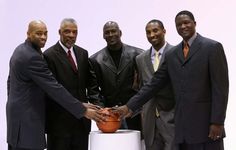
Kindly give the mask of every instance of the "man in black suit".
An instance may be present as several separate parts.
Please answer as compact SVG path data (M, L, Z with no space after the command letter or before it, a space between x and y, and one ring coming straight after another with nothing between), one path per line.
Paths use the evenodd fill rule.
M7 122L7 141L9 146L8 150L42 150L46 148L45 131L45 92L60 105L66 109L78 119L82 118L84 116L89 119L93 119L96 121L101 121L105 119L96 111L96 106L91 104L83 103L75 98L60 84L56 80L48 68L47 64L42 55L41 48L45 45L47 38L47 26L41 21L33 21L29 23L27 34L27 40L16 48L10 60L10 68L7 86L8 92L8 99L6 108ZM62 123L65 120L61 120Z
M101 89L101 94L103 97L104 107L110 107L124 105L137 91L138 86L137 79L137 73L135 61L135 57L140 54L144 50L122 43L121 38L122 33L117 23L112 21L108 21L103 28L103 38L107 41L107 46L101 50L90 57L90 59L94 67L97 77L99 85ZM141 130L141 118L140 114L135 117L131 119L130 118L123 122L122 128L127 128L132 129Z
M84 49L76 45L75 44L77 36L78 30L77 24L75 20L71 18L66 18L62 20L59 31L60 39L57 43L45 51L44 55L50 69L57 80L61 84L76 98L83 102L96 102L99 98L99 92L94 72L92 70L90 64L88 60L88 52ZM78 120L66 110L62 107L49 98L47 105L47 123L46 121L47 128L48 150L88 150L88 136L91 129L91 121L84 117ZM69 50L75 65L74 69L68 57L68 52ZM87 88L90 93L86 94Z
M171 84L169 82L163 89L156 93L154 97L148 102L144 106L142 110L142 118L143 132L146 148L146 150L173 150L174 128L174 104L175 106L174 96ZM173 46L166 42L165 37L166 31L163 24L160 20L153 19L147 23L145 30L146 30L146 36L149 42L153 46L141 54L136 57L136 60L139 74L141 78L141 86L146 85L151 78L153 77L154 73L158 68L164 61L165 55Z
M172 84L174 91L176 103L175 118L175 141L179 150L224 150L223 139L225 136L224 126L228 97L229 82L228 79L228 70L227 63L222 44L216 41L203 37L195 31L196 23L193 14L188 11L181 11L176 15L175 22L178 33L183 39L183 41L173 48L170 52L166 54L165 61L154 75L154 76L148 84L142 88L138 94L131 98L127 104L117 109L126 115L129 111L134 111L144 104L170 80ZM184 46L185 44L185 52L183 52Z

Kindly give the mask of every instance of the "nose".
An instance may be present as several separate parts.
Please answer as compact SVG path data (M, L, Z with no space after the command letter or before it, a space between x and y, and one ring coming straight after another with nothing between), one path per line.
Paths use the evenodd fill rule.
M47 34L42 34L41 38L45 40L46 38L47 40Z
M71 32L67 35L70 37L73 37L74 36L73 32Z
M113 36L115 34L113 32L109 32L108 35L109 36Z
M183 22L180 27L183 28L187 27L186 26L185 22L184 24Z
M154 37L155 35L154 31L153 33L152 31L150 34L150 37Z

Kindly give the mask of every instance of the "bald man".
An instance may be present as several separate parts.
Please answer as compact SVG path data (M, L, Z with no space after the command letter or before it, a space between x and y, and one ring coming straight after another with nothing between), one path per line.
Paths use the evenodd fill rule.
M18 46L15 50L10 60L10 68L7 85L8 93L8 99L6 108L7 122L7 134L8 150L42 150L46 148L45 131L45 94L48 94L53 100L66 109L78 119L84 116L89 119L92 119L96 121L103 121L102 116L98 113L95 105L83 103L76 99L61 85L57 82L48 68L45 60L43 59L41 49L45 45L47 38L47 26L41 21L36 20L29 23L26 41Z

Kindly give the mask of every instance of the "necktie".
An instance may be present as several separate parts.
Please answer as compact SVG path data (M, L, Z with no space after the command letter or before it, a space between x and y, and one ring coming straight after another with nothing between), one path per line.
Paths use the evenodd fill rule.
M75 72L77 72L77 69L75 63L71 54L71 52L72 51L68 50L67 56L72 67Z
M159 64L160 61L159 58L160 53L157 51L155 51L154 63L153 66L155 72L158 68ZM155 113L156 117L159 117L160 115L158 110L157 107Z
M155 51L155 55L153 67L155 72L158 68L160 59L159 61L159 52L157 51Z
M183 50L184 58L186 59L188 55L189 51L189 46L187 42L185 40L184 42L184 46Z

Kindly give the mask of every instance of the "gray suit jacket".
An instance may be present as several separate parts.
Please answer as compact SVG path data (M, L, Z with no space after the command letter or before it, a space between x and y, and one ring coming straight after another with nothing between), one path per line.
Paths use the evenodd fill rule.
M227 63L222 44L216 41L203 37L199 33L191 45L189 54L186 60L184 58L182 50L183 46L182 42L173 48L173 51L166 53L165 61L154 75L150 82L140 90L138 94L133 97L126 105L133 111L137 109L151 98L170 80L173 87L176 101L175 114L175 138L177 143L187 142L188 143L199 143L208 141L209 127L211 123L220 124L224 124L225 117L228 98L228 90L229 86L228 77L228 70Z
M47 64L40 53L30 42L26 41L26 42L18 46L15 50L10 60L10 70L8 80L8 99L6 108L7 120L7 141L11 146L19 148L34 149L43 149L46 147L45 132L45 93L46 93L62 106L75 116L78 118L81 118L86 110L86 108L82 105L80 101L71 96L69 92L61 85L57 82L48 68Z
M143 114L143 129L145 144L151 146L154 140L155 132L155 118L156 120L155 113L157 107L158 109L161 117L164 122L168 123L172 123L172 125L174 121L173 114L169 115L167 114L169 113L173 113L173 111L169 111L173 109L175 103L174 98L173 92L170 82L167 86L157 93L156 92L155 97L148 101L144 106L142 110ZM153 77L154 73L153 65L151 59L151 49L149 49L136 57L136 62L138 67L138 71L141 79L141 86L146 85L151 78ZM173 46L167 43L167 44L162 54L162 55L159 66L160 65L164 62L166 52L168 52Z

